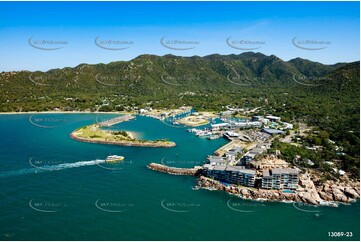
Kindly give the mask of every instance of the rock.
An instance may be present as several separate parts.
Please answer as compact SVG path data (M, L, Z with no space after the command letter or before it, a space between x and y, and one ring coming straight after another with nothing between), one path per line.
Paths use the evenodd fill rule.
M241 192L242 195L247 197L250 196L249 190L245 188L243 188L242 187Z
M322 199L326 201L333 201L333 196L331 194L321 191L320 190L319 194Z
M334 201L341 202L346 202L344 203L348 202L348 198L347 197L341 190L336 187L333 187L332 192L333 197Z
M318 205L318 202L312 198L311 193L307 192L303 192L305 193L300 193L299 196L303 202L308 203L314 205Z
M344 190L345 195L351 198L355 199L359 198L359 194L351 187L346 187Z
M328 186L327 184L323 186L323 191L327 193L331 193L332 191L329 185Z

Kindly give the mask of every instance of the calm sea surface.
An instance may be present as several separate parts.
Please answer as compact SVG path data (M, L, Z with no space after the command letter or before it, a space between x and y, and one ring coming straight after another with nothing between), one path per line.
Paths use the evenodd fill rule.
M83 143L70 139L69 135L73 130L92 123L96 120L102 121L115 115L77 114L25 114L23 115L0 115L0 240L7 240L341 240L359 240L359 213L360 206L359 202L349 205L341 205L337 208L327 207L316 207L294 204L246 201L219 191L193 190L196 178L188 176L174 176L156 172L146 168L147 163L154 162L172 166L187 167L202 164L206 157L228 141L223 139L211 140L196 137L184 128L174 128L155 119L137 116L136 120L116 125L111 128L132 131L138 138L149 139L159 139L166 138L177 143L176 148L161 148L120 147L107 145ZM114 164L105 164L104 159L111 154L121 155L125 157L124 163ZM329 237L328 232L352 232L354 236L338 238Z

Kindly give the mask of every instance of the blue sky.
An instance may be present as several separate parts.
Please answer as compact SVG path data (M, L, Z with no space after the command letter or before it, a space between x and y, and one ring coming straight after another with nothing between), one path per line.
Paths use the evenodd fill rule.
M0 71L23 70L45 70L77 65L81 63L105 63L121 60L129 60L141 54L153 54L160 55L171 54L185 56L197 55L202 56L215 53L224 54L241 54L247 48L269 55L273 54L284 60L300 57L327 64L356 61L360 59L359 53L360 31L359 21L360 17L359 2L34 2L0 2ZM98 36L98 41L107 40L128 42L128 44L100 44L107 47L128 47L121 50L112 50L98 47L94 42ZM191 41L191 44L172 45L167 42L173 40ZM163 41L172 47L181 47L182 50L167 48L160 43L161 37L165 37ZM61 44L42 45L42 40L65 42ZM56 50L43 50L35 47L63 47ZM241 49L233 48L225 42L229 36L235 47L241 47ZM187 46L193 49L184 50ZM29 38L34 47L29 44ZM305 49L296 46L307 47Z

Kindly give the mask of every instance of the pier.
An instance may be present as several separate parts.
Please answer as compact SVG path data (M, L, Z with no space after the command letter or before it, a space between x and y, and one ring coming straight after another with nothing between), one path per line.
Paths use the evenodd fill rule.
M202 167L198 166L196 166L192 168L181 168L171 167L160 164L154 163L150 163L147 167L152 170L153 170L157 171L174 175L186 175L197 176L200 172L202 169Z
M117 117L101 122L100 122L97 124L101 127L109 127L116 124L124 122L131 120L135 118L135 116L131 115L125 115L123 116Z

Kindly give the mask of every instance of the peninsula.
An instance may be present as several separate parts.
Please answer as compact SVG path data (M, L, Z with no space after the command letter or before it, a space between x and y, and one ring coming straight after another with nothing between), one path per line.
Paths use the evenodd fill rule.
M150 147L154 147L169 148L177 145L173 142L166 140L168 139L154 140L143 140L135 138L133 136L130 132L122 131L118 131L104 130L100 128L105 127L109 127L118 123L122 122L129 121L135 118L134 116L130 115L123 115L125 116L118 117L101 122L82 127L74 131L70 134L70 138L78 141L92 143L108 144L113 145L127 146Z

